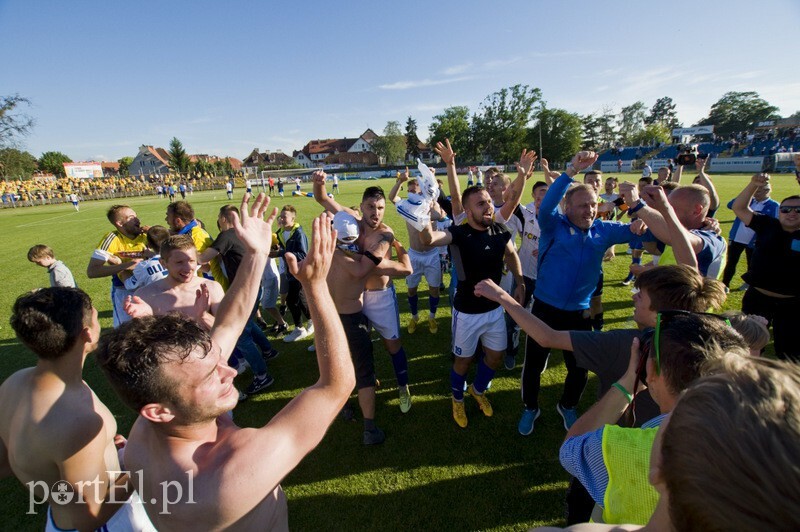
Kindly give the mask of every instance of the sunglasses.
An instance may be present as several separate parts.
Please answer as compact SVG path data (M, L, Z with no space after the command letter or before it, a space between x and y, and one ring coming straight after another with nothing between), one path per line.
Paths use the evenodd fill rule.
M792 212L797 213L795 214L800 214L800 206L781 206L779 209L781 213L788 214Z
M732 326L729 319L723 316L711 313L694 312L682 310L666 310L657 313L656 326L652 328L646 328L640 338L640 355L636 372L636 378L634 386L634 396L629 409L632 413L632 419L635 424L634 404L636 399L636 392L639 388L639 383L647 383L647 361L651 356L654 360L656 375L660 375L661 370L660 361L660 339L662 326L667 323L676 316L707 316L724 322L730 327Z

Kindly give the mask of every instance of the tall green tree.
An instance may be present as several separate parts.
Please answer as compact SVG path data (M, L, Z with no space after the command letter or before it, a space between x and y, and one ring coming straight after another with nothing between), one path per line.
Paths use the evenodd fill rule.
M665 123L660 122L656 122L645 126L645 128L641 130L630 137L628 145L649 145L654 142L657 143L668 143L671 138L671 133L672 129L668 127Z
M437 142L444 142L445 139L449 139L452 147L460 162L475 161L475 152L471 136L470 119L470 112L467 106L455 106L447 108L440 114L434 116L429 127L430 136L428 142L431 147L435 146Z
M117 161L119 165L119 176L125 177L129 175L129 168L135 158L128 156L121 158Z
M676 109L676 105L671 98L667 96L657 99L652 107L649 114L645 119L645 124L648 125L659 123L665 124L670 130L681 126L681 124L677 117Z
M391 165L402 163L404 159L406 150L406 139L400 129L399 121L389 121L383 131L383 136L377 138L373 143L373 149L378 156L383 158L386 164Z
M604 149L612 147L618 138L618 134L615 127L616 123L616 115L609 106L604 106L601 114L598 118L599 144L598 149Z
M695 125L714 125L716 134L726 136L732 133L748 130L756 123L762 121L779 119L778 108L770 104L754 91L746 92L728 92L712 105L708 116Z
M172 170L181 174L189 173L191 162L181 142L175 137L173 137L170 142L170 148L168 151L170 157L169 159L169 163Z
M600 121L593 113L582 117L582 146L588 150L598 151L600 144Z
M0 151L0 176L7 179L14 178L28 179L37 168L37 161L35 157L26 151L22 151L15 148L2 148Z
M539 112L535 126L529 129L527 143L528 147L534 148L539 152L539 127L541 126L542 147L539 156L547 159L552 164L561 163L569 160L580 150L582 142L582 124L581 119L578 115L562 109L546 109Z
M30 101L27 99L16 94L11 96L0 96L0 148L15 147L19 139L29 134L34 125L34 119L23 113L18 113L18 108L23 105L30 105Z
M39 169L57 176L62 177L66 177L66 172L63 166L64 163L72 162L72 159L60 152L54 151L50 151L42 154L38 162Z
M420 140L417 135L417 122L410 116L409 116L406 123L405 135L406 149L406 154L411 156L412 160L417 158L420 156L420 152L419 148Z
M540 89L518 84L508 88L504 88L486 97L482 103L478 114L473 117L472 125L473 137L478 150L488 159L499 163L516 161L524 147L526 148L528 131L535 113L537 105L541 100L541 93Z
M622 108L621 112L618 119L618 134L623 144L628 145L632 144L631 140L633 136L640 132L644 129L645 119L647 116L647 110L645 105L642 101L638 101L633 104Z

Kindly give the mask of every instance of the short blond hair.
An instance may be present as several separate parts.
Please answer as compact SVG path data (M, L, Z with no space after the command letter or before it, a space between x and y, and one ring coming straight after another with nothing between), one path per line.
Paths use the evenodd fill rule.
M54 258L54 253L52 249L48 246L43 244L39 244L30 248L27 255L28 260L32 262L46 258Z

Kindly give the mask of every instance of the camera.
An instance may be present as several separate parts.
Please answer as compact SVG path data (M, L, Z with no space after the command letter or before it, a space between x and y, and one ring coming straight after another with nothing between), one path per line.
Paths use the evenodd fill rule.
M686 166L687 165L694 165L697 159L704 157L699 157L698 149L698 145L694 144L692 145L688 145L680 144L678 147L678 154L676 158L677 164Z

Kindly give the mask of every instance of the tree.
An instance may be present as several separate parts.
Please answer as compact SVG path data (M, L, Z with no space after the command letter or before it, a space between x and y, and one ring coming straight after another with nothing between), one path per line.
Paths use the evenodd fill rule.
M650 124L632 136L629 141L629 145L649 145L653 143L668 143L671 138L671 133L672 129L662 122L655 122L657 123Z
M650 113L645 119L645 124L649 125L657 123L663 123L670 131L675 128L682 126L677 117L676 109L676 105L671 98L664 96L666 97L659 98L651 108Z
M632 137L644 129L644 122L647 115L645 103L638 101L631 105L622 108L618 121L619 127L618 133L621 141L625 145L632 145Z
M60 152L51 151L49 152L43 153L38 162L39 169L45 172L51 173L62 178L66 176L66 172L63 166L64 163L68 163L73 161L68 156Z
M569 161L580 149L582 142L582 127L581 118L576 114L568 112L562 109L544 109L539 113L535 127L529 129L527 143L529 147L535 146L539 149L539 128L541 124L541 131L542 143L540 157L544 157L553 165L557 162Z
M181 142L174 136L170 142L169 157L169 163L172 170L181 174L185 174L189 172L191 162Z
M410 115L407 120L405 134L406 150L406 154L411 156L413 160L420 156L420 152L419 148L420 140L417 135L417 125Z
M21 151L14 148L4 148L0 150L0 175L4 178L29 178L37 168L37 161L35 157L26 151Z
M598 118L599 144L598 148L604 149L613 146L617 138L617 132L615 131L616 115L609 106L603 106L603 114Z
M456 106L444 109L442 114L434 116L431 124L429 127L430 137L428 142L431 147L435 146L437 142L442 142L446 139L450 140L452 148L457 155L460 161L475 161L475 151L473 147L469 117L469 109L465 106Z
M708 117L700 121L695 125L714 125L716 134L724 137L731 134L748 130L757 122L776 119L780 118L777 107L771 105L760 97L757 92L751 91L747 92L729 92L712 105Z
M599 131L600 127L600 121L594 114L590 114L582 118L582 145L585 149L595 151L599 150L600 135Z
M491 161L504 162L509 162L517 160L527 141L527 134L536 106L541 100L541 93L540 89L518 84L509 88L504 88L486 97L482 103L480 112L473 117L472 126L473 138L479 151Z
M30 105L30 101L27 99L16 94L12 96L4 96L0 97L0 148L15 147L17 138L25 136L30 132L34 125L34 120L30 117L24 114L20 114L13 112L17 107L23 104Z
M383 131L383 136L377 138L373 143L373 148L376 154L384 160L386 164L397 164L403 161L406 150L406 140L400 129L399 122L395 121L389 121Z
M125 177L129 175L129 168L135 158L128 156L121 158L117 161L119 165L119 176Z

